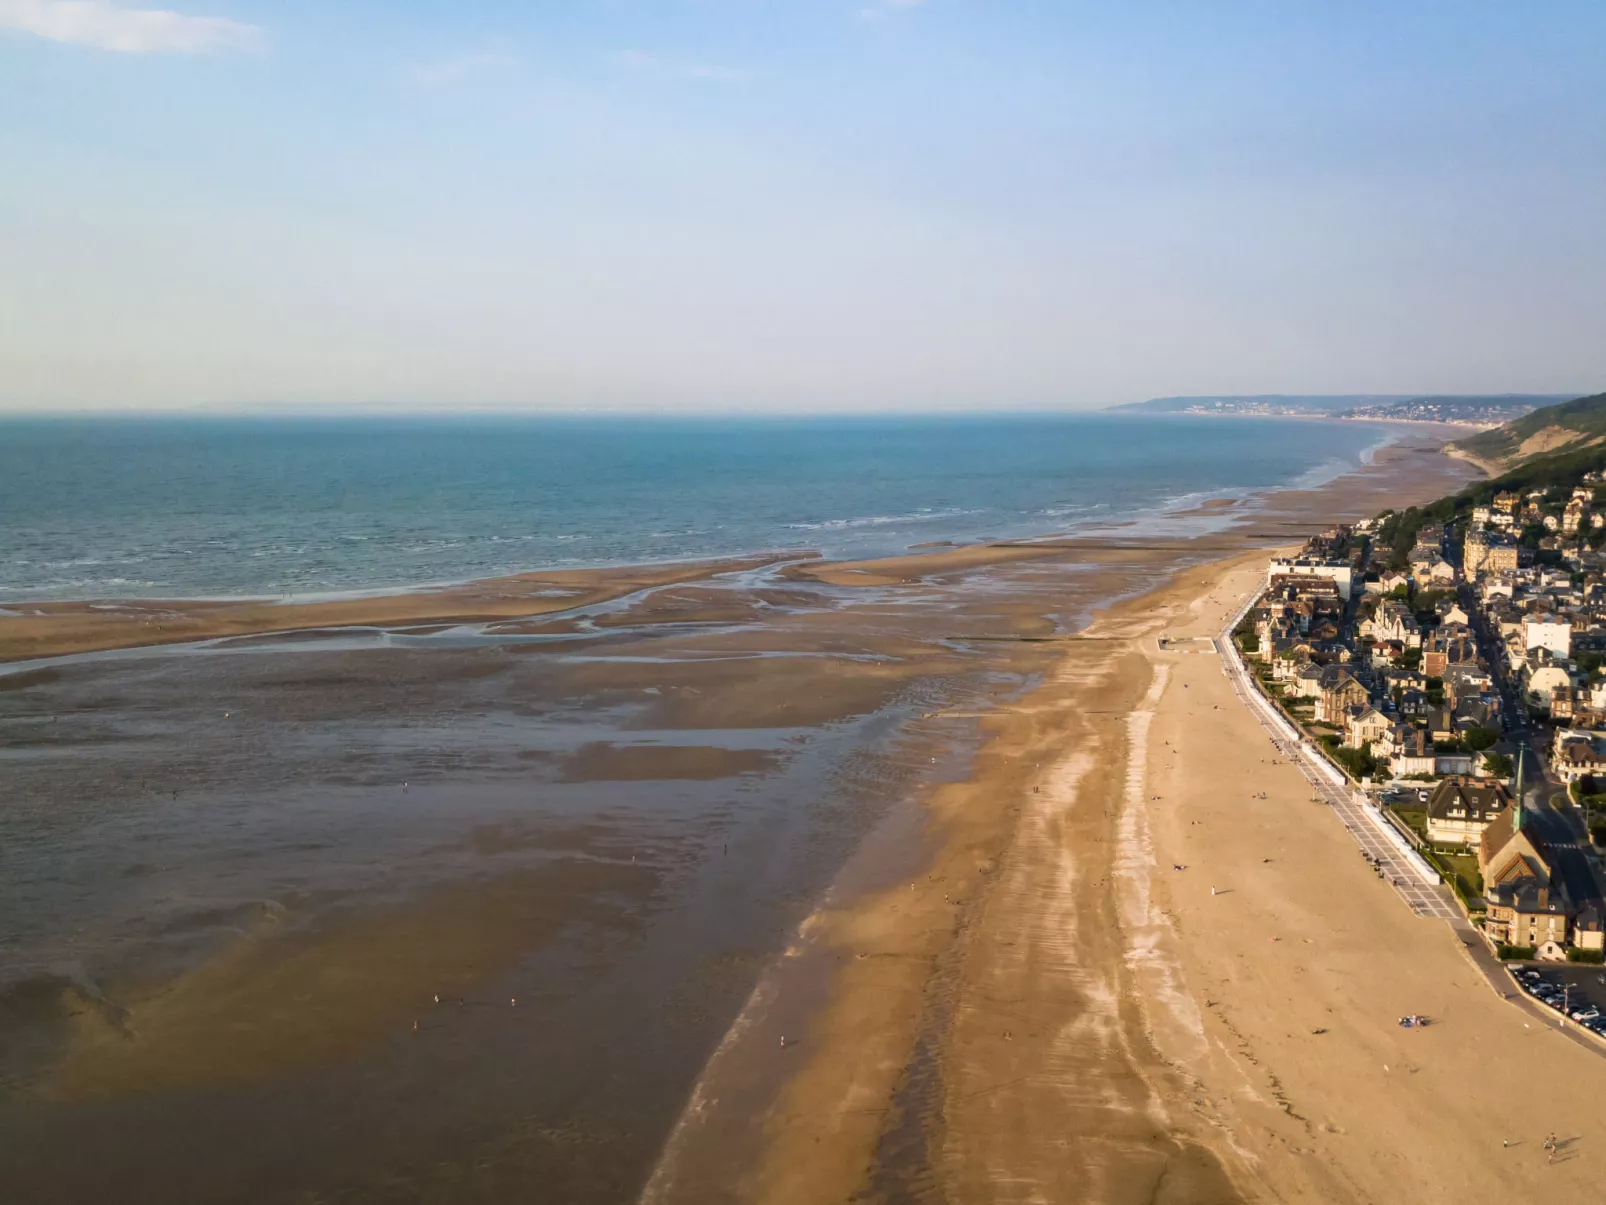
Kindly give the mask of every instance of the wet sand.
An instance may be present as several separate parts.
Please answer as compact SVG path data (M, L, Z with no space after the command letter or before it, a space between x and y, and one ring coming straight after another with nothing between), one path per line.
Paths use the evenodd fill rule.
M1261 1197L1233 1136L1193 1106L1194 1081L1158 1043L1155 1005L1169 1026L1198 1008L1174 961L1167 965L1122 901L1137 876L1127 809L1134 774L1133 733L1164 687L1146 650L1178 615L1188 617L1222 568L1214 563L1185 571L1171 584L1109 609L1093 625L1058 643L1038 687L983 719L984 741L968 778L933 789L926 797L930 851L886 888L826 901L758 992L681 1123L646 1195L648 1201L1236 1201ZM1399 448L1368 471L1321 490L1280 495L1236 532L1191 542L1195 561L1220 556L1235 540L1275 541L1397 502L1433 498L1465 479L1458 467ZM765 1058L792 1066L760 1111L748 1068ZM800 1033L788 997L818 1000ZM1066 555L1083 555L1089 541L1052 541ZM1183 544L1165 543L1171 565L1187 559ZM901 577L907 561L881 568L880 576Z
M791 582L745 564L624 596L604 609L407 631L301 631L90 655L0 672L0 759L7 781L0 845L0 1180L31 1201L230 1199L235 1201L505 1199L541 1184L544 1200L616 1202L635 1198L695 1081L760 977L866 835L931 782L963 775L977 738L975 716L1022 689L1047 654L1040 646L966 641L965 635L1055 631L1122 585L1090 572L881 592Z
M404 592L303 601L294 599L58 601L13 604L0 622L0 662L127 647L170 644L247 635L349 627L475 624L502 617L521 618L591 606L674 583L704 579L716 573L756 568L805 554L791 553L722 560L611 569L545 571Z
M1014 1199L1161 1200L1239 1199L1251 1180L1220 1126L1179 1103L1189 1082L1147 1034L1115 891L1132 709L1154 689L1149 633L1192 600L1203 568L1154 594L1179 568L1266 546L1402 495L1436 497L1466 473L1421 442L1381 452L1374 467L1321 490L1280 496L1199 538L1101 538L945 550L845 567L749 562L592 582L561 611L530 577L493 607L349 600L335 631L260 636L262 616L236 613L220 643L64 661L1 677L0 752L11 789L0 817L0 908L8 917L0 994L0 1178L31 1200L460 1200L477 1196L579 1201L676 1200ZM129 620L68 611L73 623L47 631L60 650L145 641ZM39 648L37 623L21 638L0 622L5 649ZM1131 600L1083 631L1093 608Z

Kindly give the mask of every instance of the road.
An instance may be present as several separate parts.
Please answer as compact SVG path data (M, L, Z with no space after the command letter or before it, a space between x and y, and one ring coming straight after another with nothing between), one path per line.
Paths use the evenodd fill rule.
M1500 693L1508 735L1517 745L1526 747L1525 776L1531 786L1523 803L1530 809L1534 825L1556 854L1557 866L1570 899L1577 907L1602 906L1606 893L1606 879L1590 850L1587 831L1581 811L1571 803L1564 784L1551 772L1545 750L1549 744L1550 730L1529 720L1526 704L1505 670L1504 653L1468 585L1463 582L1459 592L1463 607L1467 610L1480 651Z

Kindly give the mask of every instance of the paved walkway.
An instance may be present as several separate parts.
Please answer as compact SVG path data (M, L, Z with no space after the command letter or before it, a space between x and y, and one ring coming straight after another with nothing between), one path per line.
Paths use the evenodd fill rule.
M1385 876L1416 913L1448 922L1470 960L1494 992L1530 1018L1529 1026L1555 1029L1570 1041L1597 1054L1606 1054L1606 1042L1529 996L1517 986L1507 968L1488 947L1445 886L1426 881L1424 867L1405 854L1406 843L1370 805L1359 801L1346 782L1341 786L1332 780L1336 773L1319 755L1290 736L1291 727L1251 680L1232 638L1233 631L1259 596L1257 591L1228 623L1217 642L1221 663L1238 697L1264 727L1281 754L1298 766L1313 788L1333 808L1360 849L1373 859L1382 859Z
M1254 600L1253 595L1244 609L1229 622L1217 642L1223 668L1239 698L1265 728L1281 754L1298 766L1317 794L1333 808L1363 853L1381 863L1383 875L1416 913L1451 922L1464 918L1451 893L1413 858L1402 838L1388 827L1388 822L1355 797L1348 785L1336 785L1330 776L1334 773L1318 755L1290 736L1280 716L1253 684L1232 640L1232 632Z

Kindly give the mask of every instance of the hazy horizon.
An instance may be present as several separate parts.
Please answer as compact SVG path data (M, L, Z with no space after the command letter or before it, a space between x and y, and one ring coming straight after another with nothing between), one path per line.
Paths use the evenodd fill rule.
M1598 281L1606 275L1605 168L1598 135L1606 115L1606 8L1585 2L1475 10L1429 2L1294 10L1253 2L1199 11L938 0L879 0L756 11L733 0L672 0L529 10L523 6L186 0L178 12L96 0L0 0L0 70L15 101L0 112L0 412L200 411L935 412L1081 410L1180 394L1383 394L1568 393L1606 378Z
M1184 412L1156 410L1123 410L1132 403L1120 402L1079 406L952 406L769 408L630 407L604 408L483 404L475 406L423 402L407 406L390 402L208 405L203 402L188 406L91 406L36 408L0 406L0 419L97 418L223 419L506 418L677 420L919 419L1023 419L1124 413L1156 418L1176 417ZM1334 394L1245 393L1232 395L1191 394L1139 399L1135 401L1179 400L1299 400L1346 398L1360 405L1446 397L1498 399L1509 396L1538 396L1523 390L1507 394L1449 395L1423 393ZM1536 404L1542 406L1592 394L1594 389L1559 392ZM1338 414L1315 411L1295 416L1302 419L1336 419ZM1376 419L1381 422L1410 420Z

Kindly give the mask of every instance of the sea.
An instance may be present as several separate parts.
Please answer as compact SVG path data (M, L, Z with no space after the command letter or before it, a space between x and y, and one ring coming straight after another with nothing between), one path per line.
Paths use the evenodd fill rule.
M955 582L841 586L768 565L636 592L600 607L502 622L253 634L0 665L0 1185L29 1205L222 1199L241 1204L531 1199L590 1205L726 1201L764 1157L762 1122L800 1064L829 997L839 953L818 943L810 917L926 871L940 838L927 824L930 793L981 774L988 718L1054 669L1063 645L1002 637L1072 632L1113 598L1135 596L1210 549L1171 541L1259 512L1266 530L1287 532L1301 502L1269 491L1323 484L1408 429L1335 421L1088 414L933 418L71 418L0 420L0 626L38 600L235 596L314 597L396 589L530 570L679 560L782 549L850 557L897 553L914 545L1069 534L1159 536L1150 555L1010 559ZM878 1155L878 1183L919 1183L941 1094L901 1093Z
M1272 489L1315 486L1357 466L1394 436L1387 426L1341 421L1087 413L974 417L726 418L494 416L353 418L127 417L0 419L0 601L66 598L316 596L448 583L522 571L666 562L787 548L849 558L896 553L917 545L1073 533L1116 522L1130 532L1180 532L1174 519L1210 498L1246 501ZM1225 521L1217 514L1194 516L1193 524Z

